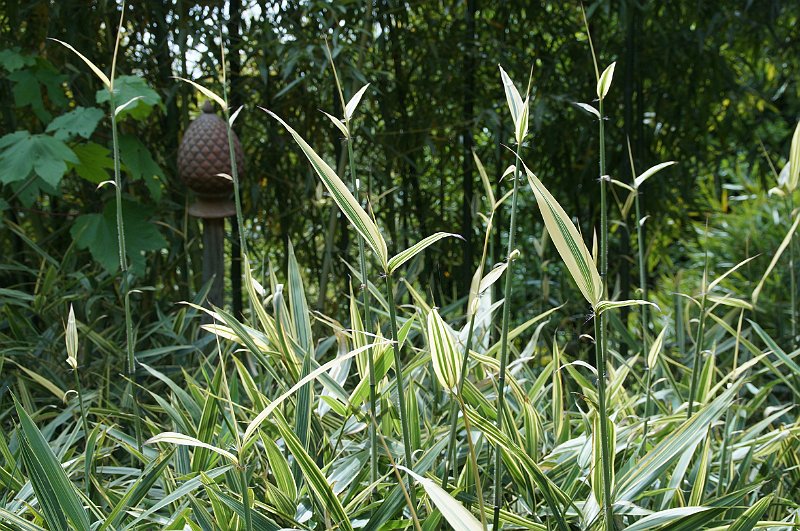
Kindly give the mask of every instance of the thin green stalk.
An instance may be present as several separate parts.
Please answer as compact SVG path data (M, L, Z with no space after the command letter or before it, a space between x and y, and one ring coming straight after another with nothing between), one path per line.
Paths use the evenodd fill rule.
M644 359L646 376L646 397L644 413L644 420L642 442L640 449L642 452L646 451L646 444L648 435L649 419L651 410L652 394L651 390L652 380L652 375L654 368L649 366L649 355L648 338L649 322L648 305L642 304L640 307L641 317L642 339L642 351L644 355ZM636 219L637 246L639 277L641 296L642 300L647 300L647 287L645 261L643 229L641 223L641 212L638 188L634 199Z
M371 324L371 300L368 287L368 282L364 239L359 233L358 240L360 273L361 279L362 303L364 307L364 314L365 328L369 331ZM370 347L367 351L367 356L369 379L369 390L370 416L375 420L377 413L377 399L376 382L374 366L374 351ZM371 467L370 477L373 484L378 480L378 442L375 422L369 422L370 463ZM349 167L352 181L353 193L357 199L359 195L359 190L354 151L351 138L346 139L348 149Z
M449 475L450 465L455 463L456 457L456 437L458 421L457 416L458 403L451 400L450 417L451 422L449 434L449 441L441 484L443 488L446 486ZM456 394L461 401L464 379L468 369L469 354L473 337L476 314L473 314L470 320L464 355L462 361L462 366ZM466 423L466 414L464 413L465 425Z
M508 239L507 258L508 262L505 281L502 323L500 364L497 393L497 413L496 424L499 432L503 432L503 413L505 405L505 398L504 391L508 358L508 337L510 318L510 298L512 291L512 271L513 261L510 256L514 250L515 241L516 215L519 176L519 160L522 142L518 142L516 152L509 235ZM502 458L500 448L495 448L494 475L494 493L493 530L499 529L499 519L502 500Z
M613 510L611 502L611 469L614 465L610 453L608 434L608 415L606 405L606 351L603 346L605 333L601 317L595 316L595 342L598 376L598 411L600 418L601 458L603 489L603 509L605 517L606 530L614 529L613 516Z
M792 234L789 244L790 260L789 259L790 279L790 288L791 292L790 296L791 310L791 333L792 335L790 344L794 349L797 345L797 310L796 289L797 291L795 264L795 243L794 234ZM789 218L790 224L794 211L794 200L793 191L789 193Z
M239 467L240 488L242 497L242 501L244 509L245 531L252 531L253 527L252 520L252 510L249 497L249 491L246 471L244 466L242 463Z
M89 433L88 420L84 405L82 389L77 369L74 369L73 371L80 410L83 428L84 430L84 437L88 439ZM87 479L87 490L88 488L88 477Z
M607 349L606 316L602 312L599 316L595 316L595 333L596 359L598 374L598 393L600 421L601 450L603 491L603 507L605 518L605 528L609 530L614 529L613 510L611 495L611 471L614 465L608 438L608 415L606 397L607 363L606 358ZM608 266L608 217L607 210L605 134L604 129L603 106L603 98L599 99L599 156L601 227L600 234L600 274L603 284L604 290L607 290Z
M392 276L389 272L385 276L386 280L387 298L389 308L391 331L391 336L397 385L399 414L401 425L406 465L409 469L413 470L413 466L411 440L406 408L402 370L402 362L400 354L396 313L395 304L396 304ZM416 506L415 493L415 489L409 487L410 501L412 508Z
M122 198L122 189L118 135L115 98L112 90L109 90L109 102L111 110L112 145L113 151L117 230L121 276L121 295L123 299L125 319L127 367L127 375L130 387L130 397L132 404L137 448L141 453L143 442L139 403L136 394L136 364L134 348L135 342L130 301L130 276L128 272L127 255L127 250L125 238Z
M485 518L485 506L479 474L479 470L477 462L477 455L471 433L471 428L468 417L465 403L459 389L456 395L457 402L460 406L464 420L470 460L473 472L476 490L476 496L478 500L480 519L483 530L487 531L487 526Z
M702 294L698 328L695 340L695 349L693 359L692 372L692 376L688 401L687 419L690 419L693 413L700 372L700 361L702 350L702 341L704 332L707 301L706 286L707 264L708 259L706 255L706 267L704 271L702 283Z

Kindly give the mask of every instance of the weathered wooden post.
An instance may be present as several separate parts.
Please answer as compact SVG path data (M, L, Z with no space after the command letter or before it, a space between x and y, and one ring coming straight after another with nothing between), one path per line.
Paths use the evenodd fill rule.
M188 213L203 220L203 283L214 280L207 299L210 304L220 307L224 305L224 248L224 218L235 215L235 207L231 197L233 190L233 184L229 176L231 172L230 155L226 125L223 119L214 113L214 107L210 101L206 101L202 108L202 114L189 125L183 137L178 154L178 171L181 178L190 190L196 194L196 201L190 205ZM234 133L234 146L239 176L243 174L244 158L240 142Z

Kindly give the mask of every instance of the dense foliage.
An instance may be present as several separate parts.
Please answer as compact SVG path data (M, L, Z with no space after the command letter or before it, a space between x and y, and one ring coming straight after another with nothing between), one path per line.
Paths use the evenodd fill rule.
M523 6L515 2L232 2L92 3L69 1L0 2L0 90L3 100L0 168L0 529L488 529L790 529L800 524L800 425L793 407L800 396L795 232L800 221L795 205L800 164L798 14L790 2L604 2ZM233 126L244 144L246 166L231 173L241 192L241 216L228 223L228 306L209 309L202 280L201 224L186 212L192 199L176 176L178 140L209 96L227 120L243 104Z

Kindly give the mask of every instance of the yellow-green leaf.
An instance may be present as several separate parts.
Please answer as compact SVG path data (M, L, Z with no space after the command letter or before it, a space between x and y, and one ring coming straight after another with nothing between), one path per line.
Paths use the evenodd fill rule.
M613 62L607 67L601 75L597 83L597 95L601 100L605 98L609 90L612 83L616 62Z
M427 329L428 339L434 371L439 382L445 390L451 393L455 393L461 376L461 362L459 354L455 347L455 342L451 332L435 308L429 312L427 320Z

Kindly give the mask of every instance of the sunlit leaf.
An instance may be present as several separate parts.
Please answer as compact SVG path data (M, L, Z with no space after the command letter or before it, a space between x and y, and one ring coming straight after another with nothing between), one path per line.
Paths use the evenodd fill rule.
M609 90L612 83L616 62L613 62L604 70L599 79L597 85L597 95L601 100L605 98Z

